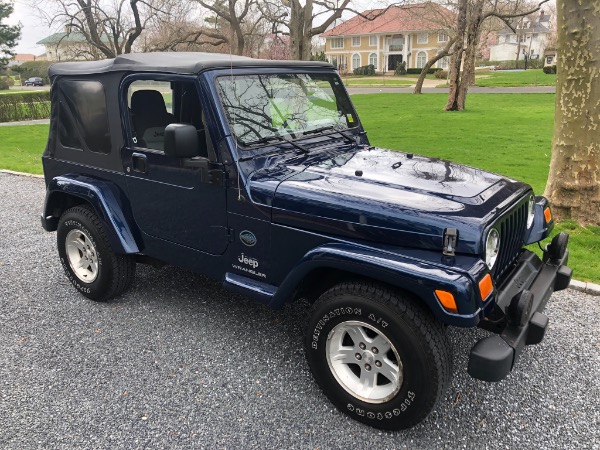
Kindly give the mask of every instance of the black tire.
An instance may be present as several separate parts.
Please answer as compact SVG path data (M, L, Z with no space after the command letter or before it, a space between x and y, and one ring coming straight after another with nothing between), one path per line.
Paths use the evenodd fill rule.
M451 349L443 324L403 293L374 283L362 282L349 282L335 286L323 294L315 303L305 338L307 360L314 377L325 394L338 409L356 420L377 428L388 430L397 430L409 428L420 422L432 411L443 396L450 383L452 374L452 360ZM352 375L359 379L363 373L365 361L372 362L365 366L370 372L385 369L374 369L373 362L380 366L388 361L393 363L388 367L398 367L398 383L391 382L381 373L374 375L376 388L379 392L396 389L379 398L361 398L339 382L338 378L353 382ZM385 357L378 350L379 355L370 353L368 347L363 354L360 349L354 354L355 343L353 339L346 341L351 335L343 330L358 327L371 335L386 338L391 346ZM331 342L338 340L345 350L348 344L352 347L347 356L360 355L361 360L353 364L342 363L342 372L331 367L328 358L328 346L335 346ZM393 364L398 357L401 363Z
M75 288L85 296L96 301L105 301L117 296L126 291L131 285L134 279L136 264L133 256L117 254L111 248L104 225L92 208L86 205L79 205L64 212L59 221L57 231L57 243L60 260L66 275ZM88 255L98 259L94 264L97 269L92 276L86 280L82 276L77 274L72 266L73 261L78 255L69 257L67 239L72 231L76 236L78 232L84 237L83 241L89 239L90 246L93 252ZM82 252L78 251L81 257Z

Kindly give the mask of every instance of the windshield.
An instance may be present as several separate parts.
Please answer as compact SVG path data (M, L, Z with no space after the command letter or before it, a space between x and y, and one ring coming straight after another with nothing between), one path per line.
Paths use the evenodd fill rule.
M332 74L266 74L264 75L244 75L218 78L219 92L229 125L239 144L245 146L281 139L295 139L306 134L316 133L322 130L344 130L358 126L358 120L338 77Z

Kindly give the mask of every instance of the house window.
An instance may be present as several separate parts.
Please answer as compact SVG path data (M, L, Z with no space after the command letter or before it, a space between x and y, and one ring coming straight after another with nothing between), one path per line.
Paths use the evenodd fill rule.
M428 33L419 33L417 36L417 44L427 44L428 42Z
M505 38L505 43L510 43L510 35L506 35Z
M370 36L369 37L369 46L374 47L376 47L378 42L378 36L372 35Z
M356 36L352 37L352 46L355 47L359 47L361 44L361 37L359 36Z
M438 35L438 42L448 42L449 40L449 35L445 32L439 32Z
M444 57L437 62L437 67L441 69L447 69L448 67L448 57Z
M404 40L404 36L400 34L401 35L394 35L390 38L388 38L388 43L389 49L387 49L391 52L396 51L402 51L403 49Z
M521 35L519 38L519 42L523 43L526 42L527 36L525 35Z
M352 57L352 68L353 70L359 68L361 63L359 54L354 54Z
M547 56L546 59L546 65L551 65L553 62L553 58L555 57L551 56Z
M538 38L538 34L536 33L533 34L533 39L537 39Z
M330 47L333 49L339 49L344 48L344 39L342 38L334 38L330 39Z
M422 69L425 65L427 61L427 56L426 52L422 51L421 51L417 53L417 68L421 68Z
M369 64L374 66L377 70L377 54L375 53L371 53L369 56Z

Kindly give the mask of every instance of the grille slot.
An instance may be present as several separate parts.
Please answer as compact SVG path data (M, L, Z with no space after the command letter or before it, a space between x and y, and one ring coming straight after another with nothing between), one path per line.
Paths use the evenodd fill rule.
M510 212L500 219L494 226L500 232L500 250L497 262L493 272L494 279L500 280L517 258L523 245L523 237L526 227L527 202L523 202Z

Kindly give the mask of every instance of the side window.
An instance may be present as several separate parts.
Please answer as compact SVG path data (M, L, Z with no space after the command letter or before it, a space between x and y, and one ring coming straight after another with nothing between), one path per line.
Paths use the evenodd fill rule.
M62 145L66 147L89 150L94 152L108 154L111 150L111 143L109 129L105 94L103 86L99 81L65 80L60 83L59 131L59 138Z
M176 122L173 112L173 95L171 82L148 80L137 80L130 84L127 92L128 106L133 133L133 142L138 146L162 151L164 146L164 131L166 126Z
M199 140L199 156L208 157L208 143L204 125L203 115L199 96L196 85L193 81L170 81L136 80L129 85L127 93L128 107L132 133L131 138L135 146L164 152L164 136L167 125L177 123L192 125L197 129Z

